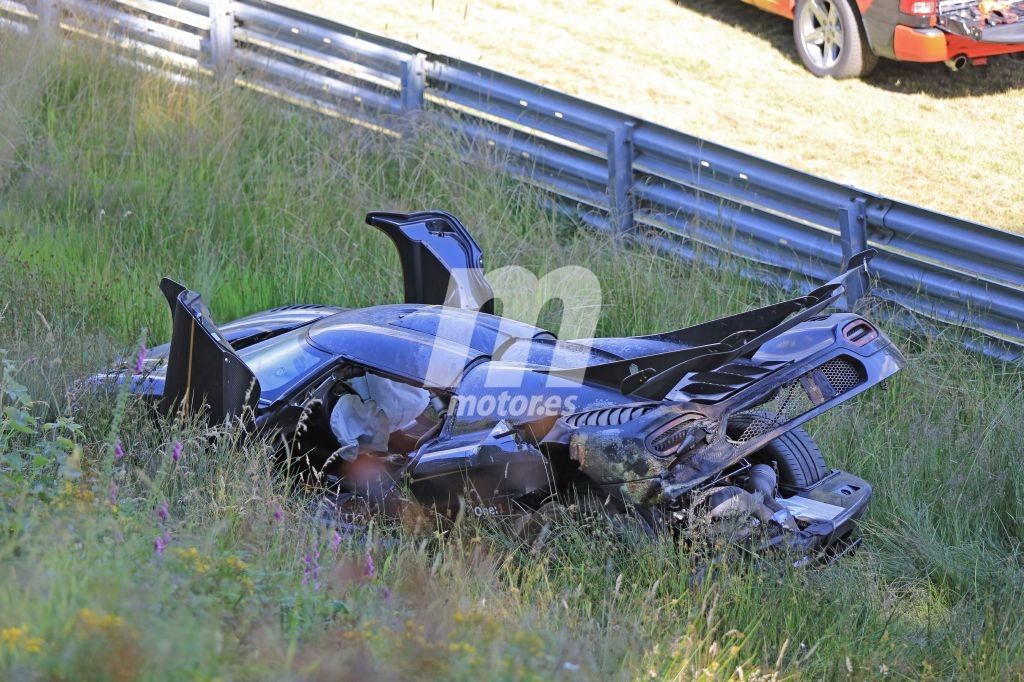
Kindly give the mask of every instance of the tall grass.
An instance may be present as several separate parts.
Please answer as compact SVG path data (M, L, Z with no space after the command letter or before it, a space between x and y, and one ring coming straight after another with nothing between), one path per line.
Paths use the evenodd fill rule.
M342 679L369 675L507 679L681 677L871 677L886 673L925 678L1010 677L1024 675L1021 581L1021 373L960 350L955 338L900 338L911 365L888 385L812 423L830 464L858 473L876 486L861 552L824 571L798 571L776 562L729 566L695 581L694 560L680 546L649 544L566 519L545 552L522 546L498 523L436 527L428 517L375 526L369 539L340 539L304 518L301 505L268 470L266 446L180 424L157 423L132 399L119 414L113 400L74 391L75 379L133 352L141 332L158 341L168 334L167 308L154 285L168 274L205 293L218 320L297 300L359 306L401 300L397 261L386 238L361 223L365 210L443 208L458 214L482 242L490 267L521 264L541 275L564 264L588 266L602 282L601 334L635 334L677 327L776 298L783 293L588 233L544 211L532 191L509 181L488 161L463 162L452 137L429 127L400 140L272 104L244 91L183 87L71 47L56 55L13 41L0 48L0 243L0 348L7 349L0 434L2 481L0 564L0 666L9 678ZM107 434L115 421L123 458L116 460ZM24 406L26 391L41 402Z

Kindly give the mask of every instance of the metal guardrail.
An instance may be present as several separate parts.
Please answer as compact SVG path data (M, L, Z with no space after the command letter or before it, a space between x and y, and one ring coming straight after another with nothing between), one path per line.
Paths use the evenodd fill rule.
M757 273L794 283L829 279L849 256L868 245L880 251L873 263L872 294L941 322L971 328L988 336L979 349L1005 359L1024 359L1024 237L919 208L801 172L482 67L259 0L0 0L0 27L46 35L75 34L129 48L120 57L178 78L217 77L357 122L402 133L410 117L438 112L473 145L487 145L504 154L509 172L548 191L556 206L598 228L652 242L688 258L716 261L716 252L726 252L757 263ZM863 281L850 298L857 299L870 283Z

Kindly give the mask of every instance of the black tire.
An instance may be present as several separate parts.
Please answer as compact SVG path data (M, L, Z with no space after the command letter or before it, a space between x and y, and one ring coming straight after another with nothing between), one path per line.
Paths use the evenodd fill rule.
M837 79L865 77L877 66L878 58L869 45L859 14L849 0L797 0L793 24L793 34L797 50L806 68L817 76Z
M780 486L796 488L805 488L815 484L827 475L828 469L823 456L816 443L804 429L797 427L784 433L769 443L751 457L755 462L774 463L778 469ZM731 437L737 437L758 417L753 414L739 414L728 418L729 433Z

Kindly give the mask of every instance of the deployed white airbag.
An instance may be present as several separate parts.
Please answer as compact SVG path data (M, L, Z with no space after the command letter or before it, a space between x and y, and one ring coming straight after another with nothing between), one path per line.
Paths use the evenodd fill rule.
M347 460L354 460L361 450L387 452L389 435L411 422L426 409L429 399L429 391L371 374L367 374L348 381L355 393L342 395L331 412L330 426L341 446L338 455Z

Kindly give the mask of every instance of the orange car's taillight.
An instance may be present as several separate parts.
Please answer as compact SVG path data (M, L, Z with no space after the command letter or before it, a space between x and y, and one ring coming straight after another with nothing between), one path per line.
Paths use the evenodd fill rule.
M899 5L900 12L908 15L917 16L931 16L937 14L937 0L900 0Z

